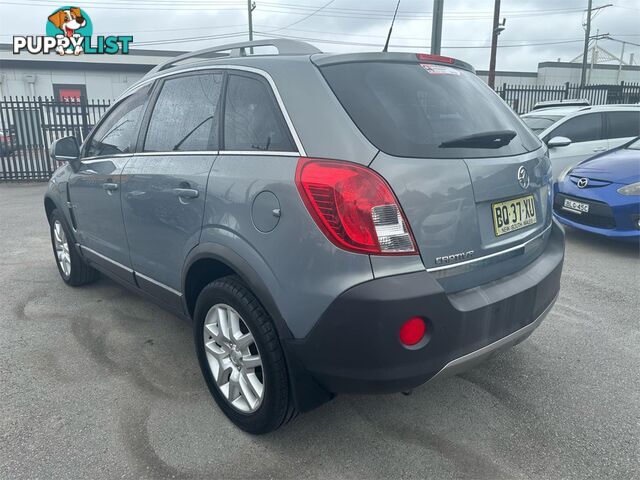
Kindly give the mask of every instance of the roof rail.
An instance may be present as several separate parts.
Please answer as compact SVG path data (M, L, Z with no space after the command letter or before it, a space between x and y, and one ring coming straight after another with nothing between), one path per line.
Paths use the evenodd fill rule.
M287 39L272 39L268 40L260 40L227 44L208 48L192 52L185 53L158 65L151 70L149 74L155 73L169 68L182 61L191 58L205 56L212 53L223 52L229 50L229 57L241 57L247 55L246 49L254 47L273 46L278 50L278 55L309 55L317 53L322 53L320 50L308 43L300 41Z

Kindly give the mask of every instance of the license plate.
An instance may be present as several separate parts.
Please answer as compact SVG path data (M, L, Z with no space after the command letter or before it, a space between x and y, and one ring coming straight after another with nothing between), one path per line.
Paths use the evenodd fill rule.
M568 199L564 199L564 209L570 210L576 213L580 214L589 212L589 204Z
M492 203L492 210L495 235L499 236L524 228L537 222L535 207L534 197L531 195L523 197L517 198L503 202Z

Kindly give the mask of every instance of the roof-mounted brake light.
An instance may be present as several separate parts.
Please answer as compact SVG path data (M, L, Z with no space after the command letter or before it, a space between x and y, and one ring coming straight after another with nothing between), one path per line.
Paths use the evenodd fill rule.
M438 55L427 54L421 53L417 53L416 56L419 61L429 61L436 62L453 64L456 60L454 58Z

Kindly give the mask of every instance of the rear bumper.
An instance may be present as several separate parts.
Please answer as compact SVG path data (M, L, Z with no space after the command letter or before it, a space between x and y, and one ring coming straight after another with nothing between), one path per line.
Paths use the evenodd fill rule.
M540 325L555 303L557 295L543 312L533 322L506 336L494 342L479 349L457 358L446 364L431 380L436 378L452 376L471 368L489 358L494 354L507 349L518 344L524 340Z
M329 307L306 338L283 340L288 354L326 390L333 393L347 392L376 393L404 391L415 387L433 378L456 373L475 364L493 353L522 341L541 323L553 304L559 291L564 249L564 233L555 222L546 247L538 258L518 272L498 280L454 294L446 294L431 274L425 271L376 279L356 286L343 293ZM428 341L421 348L409 349L401 344L398 334L401 325L412 316L421 316L427 321Z

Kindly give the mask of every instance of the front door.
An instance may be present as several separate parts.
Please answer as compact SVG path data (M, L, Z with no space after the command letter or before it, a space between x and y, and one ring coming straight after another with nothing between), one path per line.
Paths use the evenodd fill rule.
M129 254L122 215L121 204L121 175L134 150L148 95L148 88L143 88L123 100L111 110L98 126L83 149L80 168L69 178L69 193L72 209L72 214L77 240L84 252L91 260L127 280L132 282Z
M218 146L218 106L223 78L223 73L208 71L167 78L158 86L155 104L147 116L147 129L142 144L142 152L133 156L123 170L122 207L132 266L139 286L172 307L180 307L181 272L187 253L198 243L202 225L206 191L210 171L216 158Z

